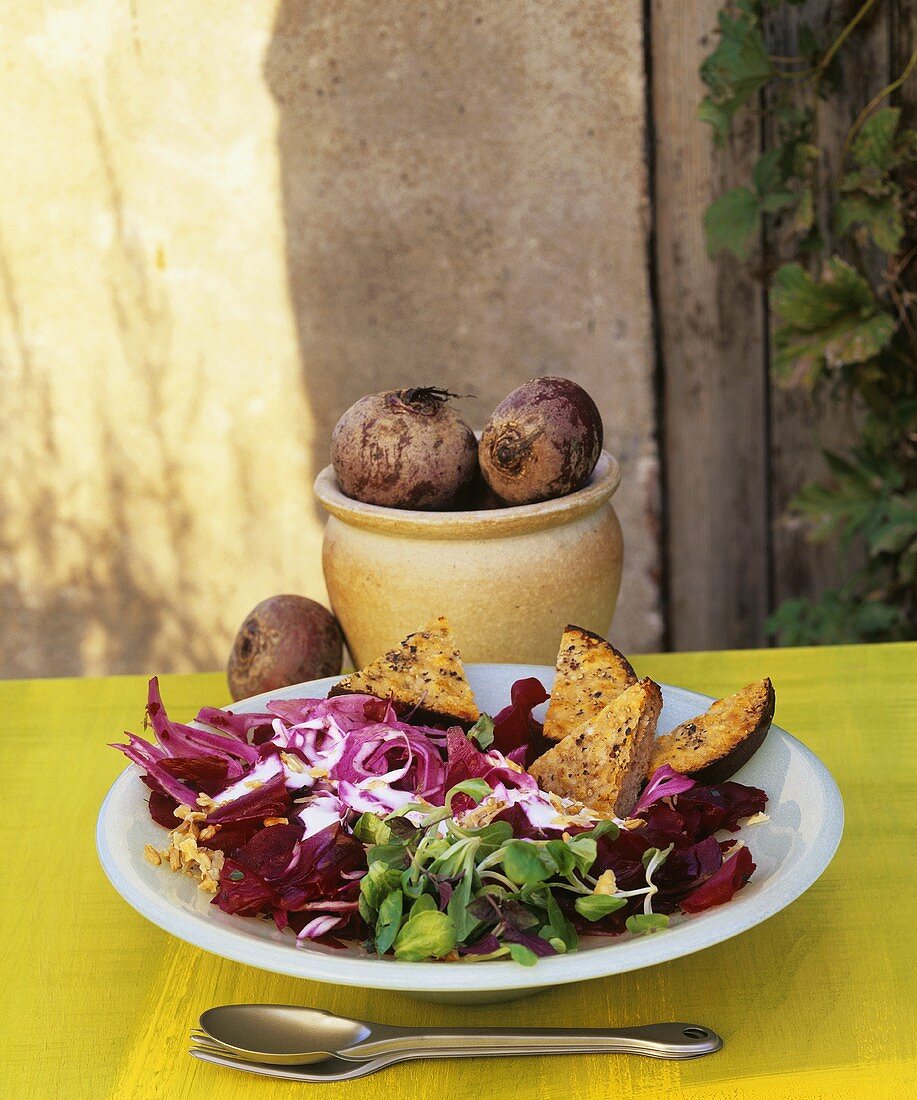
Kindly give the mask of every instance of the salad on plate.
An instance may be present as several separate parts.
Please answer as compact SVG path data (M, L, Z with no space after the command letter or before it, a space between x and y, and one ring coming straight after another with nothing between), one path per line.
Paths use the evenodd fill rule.
M655 737L660 700L606 641L572 626L564 635L551 702L543 727L531 713L549 697L539 679L517 680L507 706L492 718L478 712L447 624L441 618L378 661L336 684L328 698L272 699L259 714L204 707L192 726L169 720L155 678L150 681L146 714L151 740L132 735L116 747L143 770L152 818L167 831L162 847L146 845L148 862L193 875L221 911L242 918L272 920L295 944L362 945L367 952L407 960L482 961L507 957L523 965L577 949L580 937L652 934L733 897L756 869L751 852L734 834L743 823L765 820L766 792L722 777L761 743L773 712L773 690L745 690L662 738ZM665 751L681 762L682 772L664 760Z

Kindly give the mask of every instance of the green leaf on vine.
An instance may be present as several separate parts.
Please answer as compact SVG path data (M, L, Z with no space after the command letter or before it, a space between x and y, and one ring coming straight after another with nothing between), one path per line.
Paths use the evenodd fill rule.
M783 158L783 148L779 147L768 151L758 158L754 166L752 174L752 179L759 196L780 189L786 178L786 172L782 166Z
M865 277L836 255L825 263L820 280L812 278L798 263L785 264L777 272L770 293L771 307L782 323L776 333L776 367L779 372L796 380L814 383L822 372L850 364L863 363L876 356L889 342L896 328L895 319L878 305Z
M717 198L708 208L705 214L705 225L708 253L713 257L722 249L730 250L739 259L747 259L751 251L762 213L772 214L796 203L798 196L786 186L786 159L784 147L765 152L757 161L753 170L754 193L747 187L734 188Z
M835 209L835 227L840 234L852 231L864 245L870 237L878 248L889 254L895 254L900 250L905 231L901 186L890 175L911 155L913 133L908 131L898 135L899 109L885 108L876 112L865 122L851 145L851 157L857 167L846 174L839 184L840 197Z
M814 188L810 186L805 186L800 194L793 221L793 227L799 233L808 233L814 225Z
M887 254L894 255L899 251L905 230L899 195L891 195L886 198L876 198L861 192L855 192L839 200L835 208L835 227L838 233L844 234L860 226L863 235L868 235L876 246Z
M879 641L906 636L907 628L901 608L875 597L870 598L841 589L828 591L817 602L800 599L785 601L768 621L767 629L779 635L780 645L838 644Z
M746 187L733 188L717 198L707 209L704 216L708 253L713 257L722 249L727 249L740 259L746 259L750 253L759 221L760 208L757 196Z
M700 118L713 127L715 141L719 146L725 142L733 116L746 103L766 84L773 74L774 69L766 48L752 0L739 0L732 15L729 11L720 11L718 19L720 39L715 50L703 61L700 70L701 79L709 90L700 107Z
M851 146L851 157L862 168L872 168L884 173L888 171L899 162L896 139L896 134L900 116L900 108L884 108L877 111L864 122Z

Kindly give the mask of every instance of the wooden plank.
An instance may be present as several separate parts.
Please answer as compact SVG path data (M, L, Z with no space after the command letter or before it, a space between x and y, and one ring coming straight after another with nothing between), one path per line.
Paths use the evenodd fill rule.
M917 48L917 5L911 0L894 0L891 7L891 78L895 79L903 73L910 59ZM902 108L902 125L911 128L917 127L917 71L912 70L908 80L891 97L891 103Z
M861 548L842 555L834 542L813 544L805 521L786 514L790 502L805 483L824 478L827 472L821 449L845 450L855 435L854 410L826 396L815 399L800 390L787 388L771 377L770 450L773 594L775 606L787 598L802 597L813 599L841 583L855 571L864 556ZM822 150L819 224L828 256L834 252L850 257L844 243L835 239L827 213L832 185L838 175L843 141L860 108L889 81L889 5L880 3L853 32L853 37L840 52L841 86L819 103L817 144ZM780 5L767 19L765 31L769 52L787 57L797 53L799 26L809 23L819 43L830 44L861 6L860 0L809 0L801 6ZM788 258L784 227L775 225L768 241L770 261ZM775 317L768 320L773 338Z
M768 605L767 418L763 295L760 287L732 257L708 259L703 230L704 211L713 198L747 178L759 147L759 123L749 111L738 122L732 139L724 150L713 150L710 128L698 120L697 107L704 94L697 67L712 48L719 0L679 4L656 0L650 3L651 87L654 122L657 293L663 374L663 439L667 488L668 609L670 642L676 650L750 646L762 641Z

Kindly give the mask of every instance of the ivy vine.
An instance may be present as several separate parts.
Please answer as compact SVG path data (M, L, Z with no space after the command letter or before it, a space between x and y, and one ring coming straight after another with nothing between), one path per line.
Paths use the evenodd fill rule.
M762 238L771 257L768 298L775 322L773 369L782 383L846 401L853 413L850 444L841 452L824 452L827 476L802 488L789 509L807 521L813 540L832 540L845 556L855 543L865 548L865 564L817 601L795 599L784 602L770 619L769 627L783 645L911 639L917 637L917 210L917 131L902 127L900 110L888 101L917 68L917 51L897 78L861 108L842 145L839 166L831 179L819 133L819 105L839 88L841 51L857 49L857 28L880 0L866 0L832 41L819 42L811 28L801 23L794 54L782 57L769 52L763 27L766 9L780 6L781 0L733 0L720 11L716 46L700 66L707 93L699 109L718 146L726 141L738 112L753 108L763 116L767 148L755 162L747 185L733 188L715 200L705 212L705 230L711 256L725 249L746 262Z

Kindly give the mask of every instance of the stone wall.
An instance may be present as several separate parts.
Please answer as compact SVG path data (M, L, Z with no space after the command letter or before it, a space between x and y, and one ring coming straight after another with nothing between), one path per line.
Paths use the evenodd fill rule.
M478 428L503 394L535 373L566 373L592 391L605 417L608 446L626 465L618 502L629 554L614 638L627 650L660 644L657 457L654 440L653 351L648 287L642 7L636 0L492 0L480 3L373 3L369 0L124 2L23 3L8 15L0 52L0 134L6 167L0 185L0 676L206 669L223 663L234 631L251 604L280 590L324 598L320 564L321 521L310 494L313 476L326 462L329 431L344 408L363 393L402 384L437 384L478 396L462 409Z

